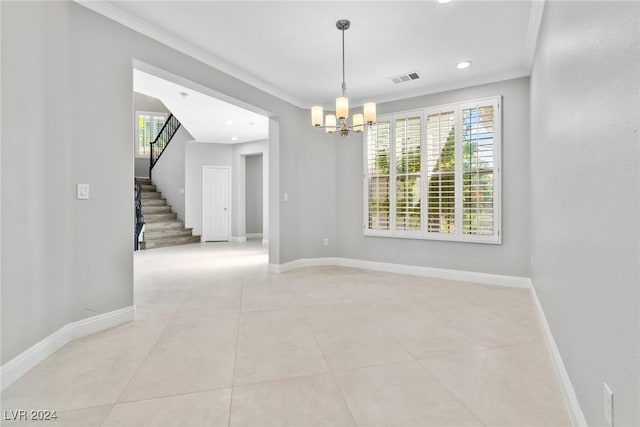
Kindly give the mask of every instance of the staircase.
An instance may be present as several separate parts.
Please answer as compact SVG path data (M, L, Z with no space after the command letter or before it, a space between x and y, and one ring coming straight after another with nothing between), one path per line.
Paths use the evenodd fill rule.
M143 239L139 245L140 249L148 249L187 244L198 243L201 241L200 236L193 236L191 228L184 228L183 222L177 220L176 213L171 211L171 206L167 205L166 199L161 199L161 193L156 190L156 186L152 184L151 179L145 178L136 178L142 188L141 198L142 212L144 218L145 226L143 234Z

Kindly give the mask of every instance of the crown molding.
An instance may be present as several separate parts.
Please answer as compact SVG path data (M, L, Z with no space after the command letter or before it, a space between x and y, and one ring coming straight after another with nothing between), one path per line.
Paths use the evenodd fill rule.
M526 63L527 73L530 74L535 54L538 37L543 15L545 4L545 0L533 0L531 6L528 25L527 36L525 46Z
M304 108L304 103L287 93L244 71L196 47L189 43L155 27L125 12L121 9L103 1L89 0L73 0L78 4L91 10L154 40L193 58L256 88L300 108Z

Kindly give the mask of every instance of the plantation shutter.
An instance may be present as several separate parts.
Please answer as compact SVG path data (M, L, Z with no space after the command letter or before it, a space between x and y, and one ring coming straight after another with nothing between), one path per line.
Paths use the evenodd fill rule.
M364 235L501 244L501 196L500 192L501 132L500 96L487 98L378 116L379 123L371 127L364 137L364 227Z
M138 156L145 156L150 154L150 143L153 142L164 125L167 116L163 113L140 113L137 114L138 120L137 119L138 131ZM161 140L159 145L163 146L163 142Z
M427 210L427 233L442 233L451 234L456 232L455 214L455 115L453 111L431 114L427 116L426 160L428 209Z
M155 140L158 136L163 126L164 126L165 118L164 116L153 116L152 121L152 129L151 138L149 143ZM159 149L164 148L165 142L162 138L157 141Z
M403 231L421 230L421 134L422 118L419 116L415 117L399 118L395 120L395 172L396 220L395 229Z
M462 113L463 179L463 194L462 233L466 235L487 236L494 235L494 225L495 219L494 210L494 167L495 163L494 154L494 105L486 105L469 108L463 108Z
M391 121L381 121L367 129L367 170L366 174L367 196L367 207L368 217L366 226L370 230L390 230L390 176L391 146L390 141Z

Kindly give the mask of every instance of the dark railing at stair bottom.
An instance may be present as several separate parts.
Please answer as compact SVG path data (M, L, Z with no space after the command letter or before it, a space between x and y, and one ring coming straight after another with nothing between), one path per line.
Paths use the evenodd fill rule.
M172 113L170 115L154 140L150 144L150 154L149 177L150 179L151 177L152 170L162 154L181 125L177 118Z
M135 188L135 207L134 216L135 220L134 235L134 251L139 249L139 236L145 223L143 214L142 213L142 206L141 202L142 196L142 188L138 180L134 178Z

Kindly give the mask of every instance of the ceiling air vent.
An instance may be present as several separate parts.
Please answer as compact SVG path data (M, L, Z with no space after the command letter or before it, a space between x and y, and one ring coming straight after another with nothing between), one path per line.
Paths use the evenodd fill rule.
M414 80L418 79L420 77L417 72L411 72L413 73L409 73L387 78L390 80L395 84L397 84Z

